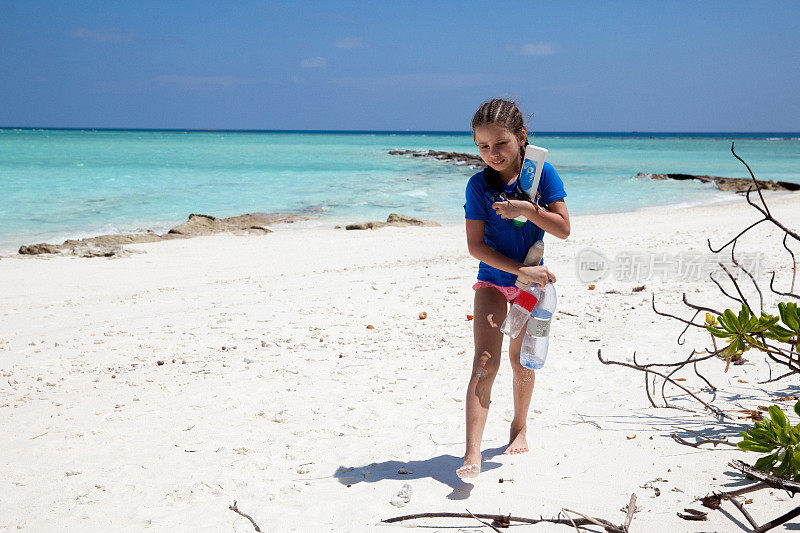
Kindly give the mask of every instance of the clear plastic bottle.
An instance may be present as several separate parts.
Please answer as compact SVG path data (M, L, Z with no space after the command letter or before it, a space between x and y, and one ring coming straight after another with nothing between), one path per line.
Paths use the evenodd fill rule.
M543 293L543 289L538 284L532 283L522 290L514 301L501 327L501 332L515 339L519 335L532 313Z
M548 283L545 287L527 322L526 334L521 348L520 359L521 366L531 369L539 369L544 366L549 345L549 334L552 317L556 310L557 298L555 290L552 283Z
M529 249L523 263L526 266L538 266L542 261L544 250L544 244L542 240L537 240ZM515 283L516 286L523 289L527 288L532 283L522 281L518 278Z

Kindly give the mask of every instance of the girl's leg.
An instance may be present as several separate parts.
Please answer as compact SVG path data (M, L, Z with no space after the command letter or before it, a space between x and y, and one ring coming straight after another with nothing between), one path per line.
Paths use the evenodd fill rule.
M503 336L499 329L507 313L506 298L494 288L483 288L475 291L474 302L474 320L473 327L475 351L471 377L468 385L465 404L466 412L466 449L464 459L464 467L458 469L457 474L461 477L474 477L480 472L481 458L481 440L488 413L492 385L500 365Z
M531 400L535 379L534 371L523 367L520 363L520 353L524 335L524 331L515 339L510 340L509 353L513 374L514 417L511 424L510 431L509 445L504 453L509 454L523 453L528 451L528 445L526 439L526 428L527 416Z

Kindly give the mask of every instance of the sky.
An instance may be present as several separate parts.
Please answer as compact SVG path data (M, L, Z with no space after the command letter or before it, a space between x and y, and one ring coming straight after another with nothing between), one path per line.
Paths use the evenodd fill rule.
M321 2L187 1L0 1L0 126L43 127L219 129L411 130L466 131L480 102L493 96L517 99L533 131L761 131L794 132L800 130L800 1L680 1L643 2L611 1L419 1Z

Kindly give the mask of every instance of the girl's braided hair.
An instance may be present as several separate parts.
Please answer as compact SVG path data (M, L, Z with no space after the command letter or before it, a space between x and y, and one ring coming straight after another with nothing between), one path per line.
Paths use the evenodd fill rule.
M471 124L473 135L476 128L488 124L496 124L512 132L518 139L526 130L524 118L515 102L503 99L492 99L483 102L474 115ZM487 166L484 172L488 184L498 192L502 192L504 188L498 172ZM520 147L520 164L524 156L525 147L529 144L526 138L525 145ZM517 195L526 200L531 201L529 196L520 190Z

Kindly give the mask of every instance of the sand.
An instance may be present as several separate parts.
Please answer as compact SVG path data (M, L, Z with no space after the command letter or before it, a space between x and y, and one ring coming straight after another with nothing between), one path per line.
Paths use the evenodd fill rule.
M706 238L719 245L758 217L740 196L714 206L648 209L631 213L574 217L569 240L547 239L546 260L558 277L559 311L554 320L548 364L537 373L528 431L531 453L503 457L512 412L510 367L505 360L496 381L483 446L483 473L467 484L454 476L464 451L464 396L472 359L472 289L478 263L467 254L463 226L388 228L370 231L284 226L265 236L222 235L128 246L131 254L113 259L49 256L1 258L0 267L0 530L54 531L254 531L250 522L227 508L234 502L266 531L368 531L403 527L379 522L403 514L444 511L555 517L563 507L622 524L631 493L639 497L631 531L738 531L745 520L729 502L703 522L685 522L675 515L687 507L704 510L694 498L741 485L741 477L726 464L736 458L752 463L759 456L728 447L694 449L674 442L671 432L693 441L689 430L733 440L752 423L733 410L768 405L771 397L799 392L796 378L759 386L770 371L761 355L747 353L748 363L723 373L724 362L711 360L700 369L720 390L702 397L733 416L722 423L683 396L671 400L696 412L651 407L644 393L642 373L598 362L597 352L619 361L673 359L709 345L708 335L690 334L682 347L675 342L683 325L651 312L653 293L660 309L690 317L680 300L683 291L692 302L723 308L732 304L706 279L676 279L663 275L600 279L592 291L580 277L575 262L588 247L615 258L667 253L672 263L692 254L707 257ZM787 288L789 260L775 230L762 225L736 251L762 253L760 281L766 290L770 270L778 269L778 282ZM746 507L763 523L798 505L781 492L760 491ZM769 196L770 207L789 227L800 228L800 196L778 192ZM451 532L479 525L474 520L428 519L405 523ZM705 386L689 369L679 374L693 391ZM564 525L539 524L524 531L569 531ZM768 309L778 300L765 294Z

